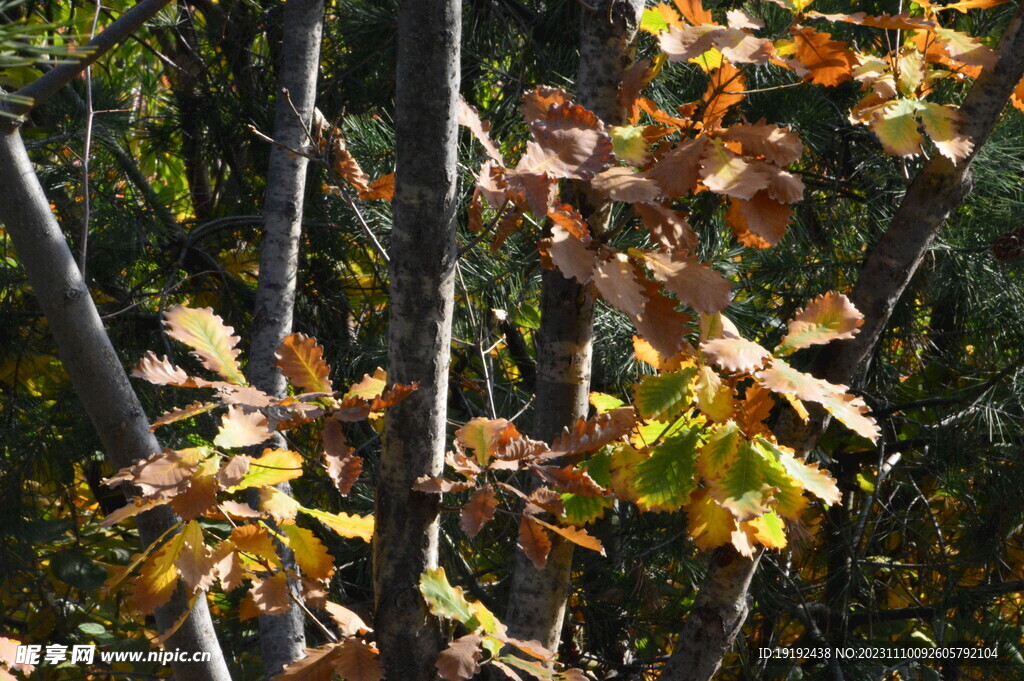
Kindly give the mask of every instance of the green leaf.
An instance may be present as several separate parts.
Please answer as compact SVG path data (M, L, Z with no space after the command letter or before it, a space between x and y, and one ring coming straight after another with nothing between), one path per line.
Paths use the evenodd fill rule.
M566 493L561 496L566 521L574 525L583 525L598 519L604 515L605 511L613 506L613 499L606 497L595 497Z
M696 485L695 473L699 431L695 428L665 440L654 448L649 458L637 464L632 483L638 506L644 511L674 511L686 504Z
M426 570L421 576L419 582L419 589L432 614L437 616L457 620L464 625L476 618L472 606L466 598L462 587L453 587L448 581L443 567Z
M820 469L816 463L810 464L803 460L798 458L792 453L760 437L757 442L772 453L790 476L799 481L805 490L818 497L829 504L835 504L841 501L842 495L835 481L828 472Z
M644 9L639 28L650 33L655 34L668 30L669 25L664 15L655 9Z
M749 441L741 439L731 462L723 475L711 484L712 495L720 502L723 507L732 512L737 521L745 521L762 515L769 510L767 503L769 499L771 488L766 482L769 474L767 461Z
M77 628L82 632L90 636L101 636L107 633L106 628L101 624L93 622L86 622L79 624Z
M691 401L690 385L696 373L695 367L688 367L679 371L644 377L636 390L636 405L644 419L663 418L668 421L677 416Z
M742 436L736 423L730 422L715 430L706 443L701 449L698 461L698 468L703 478L708 481L719 478L728 467L734 458Z

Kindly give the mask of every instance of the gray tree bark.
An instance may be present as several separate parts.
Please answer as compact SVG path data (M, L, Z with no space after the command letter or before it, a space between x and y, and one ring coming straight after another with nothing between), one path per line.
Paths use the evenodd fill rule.
M279 398L286 395L286 380L275 365L277 347L292 330L304 199L308 160L303 156L293 154L286 149L300 149L307 144L315 103L323 17L323 0L288 0L284 7L282 48L280 53L279 82L273 137L281 146L273 146L270 152L264 208L264 227L260 250L260 268L257 286L253 329L247 370L252 385ZM268 678L275 676L289 663L302 656L305 647L304 614L295 602L288 611L278 615L262 615L259 624L264 674ZM291 551L279 543L278 550L285 565L297 570ZM291 495L290 484L282 483L277 489ZM290 585L294 597L299 598L298 585L294 581ZM276 446L285 447L284 439L278 436Z
M9 233L53 335L61 359L112 464L117 468L128 466L139 459L161 451L127 375L105 331L86 284L57 223L17 130L0 133L0 218ZM172 662L175 677L198 681L230 681L230 675L212 623L205 599L199 599L184 624L167 640L167 648L210 653L211 661L203 663ZM141 540L148 545L178 520L163 506L137 518ZM167 631L188 607L188 596L179 589L168 604L155 613L159 630Z
M406 400L388 411L377 483L374 545L375 631L386 678L407 681L427 681L436 677L434 664L443 644L438 620L429 613L417 589L421 572L437 565L439 496L412 491L414 481L420 476L441 474L446 441L446 411L454 288L457 163L457 107L460 55L461 9L460 0L403 0L399 8L396 107L396 177L390 259L390 308L388 364L389 381L404 384L418 382L419 388Z
M545 271L542 276L541 323L537 338L536 398L533 437L549 442L579 418L587 417L593 347L594 297L588 288L566 278L559 271ZM623 73L633 62L633 45L644 4L642 0L600 0L593 9L584 9L580 35L580 59L578 73L578 102L611 126L625 123L626 114L618 100L619 86ZM512 635L520 638L538 640L551 650L558 650L569 587L574 545L556 536L545 568L537 570L521 551L516 553L506 619ZM602 232L608 220L608 204L579 184L572 189L576 206L597 234Z
M885 234L867 256L850 298L865 317L865 322L856 338L833 343L816 360L812 372L833 382L848 384L855 379L885 328L894 308L949 214L959 205L970 191L970 164L995 127L1012 92L1024 74L1024 6L1007 25L998 48L1000 58L994 68L984 70L970 90L961 109L964 121L961 131L975 141L972 154L956 165L938 154L926 162L914 178ZM710 569L666 667L660 677L661 681L711 681L746 617L747 589L760 558L745 559L728 546L715 551ZM780 441L804 455L814 447L828 423L819 412L806 425L790 410L785 410L775 431Z

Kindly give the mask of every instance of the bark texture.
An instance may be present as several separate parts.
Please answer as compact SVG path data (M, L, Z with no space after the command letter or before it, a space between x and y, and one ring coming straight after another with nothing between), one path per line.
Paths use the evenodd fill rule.
M536 399L533 437L550 442L576 419L587 416L593 346L594 295L587 288L555 271L544 271L542 279L541 304L541 324L537 337ZM595 113L610 126L625 123L625 114L618 97L621 75L633 62L633 45L644 4L642 0L600 0L593 9L584 9L580 35L580 63L578 73L578 102ZM512 635L520 638L538 640L551 650L557 650L570 586L573 544L556 537L545 568L537 570L521 551L516 553L506 621ZM607 222L608 205L581 185L572 188L573 202L596 234L600 234Z
M850 298L866 318L859 334L853 339L831 344L816 360L811 372L833 382L850 384L856 377L889 321L892 311L949 214L961 203L970 190L970 164L998 122L1012 91L1024 74L1024 6L1009 22L999 45L999 60L994 68L983 72L970 90L961 109L964 120L962 131L974 140L974 150L968 158L956 165L938 155L927 161L914 178L885 234L867 256ZM692 612L684 624L675 650L661 676L661 681L710 681L720 665L722 657L730 648L746 615L747 590L760 556L746 560L727 547L717 550ZM774 431L781 442L804 455L814 447L828 423L820 414L814 415L807 425L787 409Z
M286 394L286 381L275 365L276 351L283 339L292 332L303 208L308 160L286 150L303 148L308 142L308 132L314 109L324 11L323 0L287 0L283 15L283 40L280 54L279 83L273 138L283 146L271 147L267 176L267 187L264 204L264 227L260 249L260 263L248 373L252 385L279 398ZM303 611L294 602L286 613L259 617L260 639L264 673L267 678L275 676L289 663L302 656L305 643ZM285 566L295 569L294 558L285 546L277 545ZM277 489L290 495L291 486L284 482ZM290 586L297 597L297 586L293 580ZM282 437L274 446L285 447Z
M112 464L119 469L161 450L148 427L148 421L124 369L106 333L89 292L34 171L18 131L0 132L0 220L8 231L48 323L62 361ZM182 626L167 642L167 648L211 653L210 663L172 663L175 677L199 681L231 681L205 600L200 598ZM140 516L138 524L141 540L148 545L178 520L165 506ZM156 612L159 630L168 630L187 606L187 596L179 589L169 604Z
M457 109L461 7L459 0L404 0L399 7L396 107L396 177L390 259L389 381L404 384L418 382L419 389L388 413L377 483L374 549L375 629L386 678L407 681L427 681L436 677L434 663L443 644L439 623L429 612L416 587L423 571L437 565L439 496L415 492L412 488L417 477L441 473L446 441L446 411L454 288L457 163Z

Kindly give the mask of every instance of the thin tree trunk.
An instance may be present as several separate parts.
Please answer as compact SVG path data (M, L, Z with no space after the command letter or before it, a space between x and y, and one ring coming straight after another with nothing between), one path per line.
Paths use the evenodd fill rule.
M286 381L275 365L277 347L292 330L304 199L308 160L286 150L299 149L308 144L308 132L314 111L323 17L323 0L287 0L283 16L283 38L273 138L284 147L271 147L264 205L264 228L260 251L260 265L248 371L250 380L255 387L278 397L285 397ZM259 618L260 638L264 676L271 678L279 673L285 665L302 656L305 643L303 611L293 602L288 611L278 615L264 615ZM279 543L278 550L284 564L291 569L296 569L291 551ZM277 489L290 495L291 486L283 482ZM299 598L298 586L293 580L289 588ZM278 436L277 446L285 447L283 439Z
M457 163L457 105L460 55L461 4L459 0L404 0L399 7L396 109L396 185L390 259L389 381L396 383L419 383L419 388L406 400L388 411L378 477L374 543L375 631L386 678L407 681L427 681L436 677L434 663L443 643L439 623L428 611L416 587L422 571L437 565L439 497L412 491L416 477L441 473L446 441L446 409L454 288Z
M959 205L970 191L969 166L1000 118L1013 89L1024 75L1024 6L1009 23L999 45L999 60L994 68L984 70L967 95L961 110L964 120L962 132L974 140L974 150L968 158L956 165L938 154L927 162L914 178L886 232L867 257L850 297L866 318L859 334L853 339L832 344L816 361L813 371L833 382L850 383L856 376L887 325L893 309L949 214ZM674 652L660 677L661 681L709 681L720 666L722 657L731 646L746 615L747 588L757 566L759 555L752 560L741 557L729 546L716 551L708 575L701 587L694 609L684 625ZM818 414L806 425L788 409L775 429L780 441L805 455L816 444L828 422ZM708 622L735 622L734 626L708 629L702 625Z
M541 303L541 324L537 338L536 399L533 436L550 442L567 426L587 414L591 375L594 299L590 290L556 271L544 271L542 278ZM611 126L625 123L625 114L618 97L622 74L633 62L632 48L644 2L640 0L602 0L592 9L584 9L580 37L580 61L578 73L578 101ZM513 636L539 641L553 651L558 647L570 584L573 544L556 537L545 568L537 570L521 551L516 553L506 620ZM572 189L577 207L596 233L600 235L608 219L608 205L597 196L578 186Z
M53 335L63 363L112 464L118 469L161 450L154 436L150 433L146 416L102 324L86 284L50 208L17 130L0 133L0 219L9 233ZM230 676L204 599L200 598L182 626L168 639L167 648L210 653L211 661L200 663L175 662L171 664L176 677L198 681L230 681ZM147 546L178 520L165 506L138 517L139 536ZM167 631L189 605L187 595L179 589L168 605L156 611L159 630Z

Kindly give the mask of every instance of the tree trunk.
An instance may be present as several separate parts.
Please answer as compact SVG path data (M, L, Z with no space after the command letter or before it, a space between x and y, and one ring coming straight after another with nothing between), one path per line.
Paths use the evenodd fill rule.
M149 428L147 418L109 339L85 283L36 176L17 129L0 133L0 218L9 233L53 335L61 359L113 466L122 468L161 450ZM176 677L198 681L230 681L230 676L210 618L205 599L200 598L182 626L167 641L166 648L210 653L211 661L200 663L173 662L172 667ZM138 517L139 536L147 546L178 520L165 506ZM168 605L156 611L158 628L167 631L188 606L188 596L179 589Z
M461 7L460 0L404 0L399 7L396 109L396 185L390 259L390 305L388 373L391 383L419 383L419 387L408 399L388 411L377 483L374 546L375 630L386 678L407 681L427 681L436 677L434 663L443 643L439 623L428 611L416 587L421 573L437 564L439 497L412 491L417 477L441 474L446 441L446 409L454 288L457 163L457 109Z
M286 150L299 149L308 143L308 132L314 112L323 16L323 0L287 0L283 16L283 37L273 137L281 146L273 146L270 151L264 207L264 228L260 251L260 264L248 372L253 386L278 397L285 397L286 381L275 365L276 351L283 339L292 331L298 261L308 160ZM271 678L279 673L285 665L302 656L305 647L304 616L297 604L292 603L288 611L278 615L262 615L259 620L264 676ZM291 551L279 543L278 550L284 564L291 569L296 569ZM277 489L290 495L290 484L282 483ZM299 596L297 584L292 580L290 587L295 597ZM277 436L276 446L285 447L284 439Z
M533 437L550 442L566 427L587 414L591 375L594 297L587 288L555 271L544 271L542 278L541 303L541 324L537 337L536 401L534 413ZM594 9L584 9L580 37L580 61L578 75L578 102L595 113L609 125L620 125L626 121L618 96L622 75L632 62L632 48L644 2L640 0L601 0ZM570 585L573 545L557 536L544 569L537 570L521 551L516 553L506 619L512 635L520 638L538 640L551 650L557 650ZM571 187L575 205L597 234L603 232L608 219L608 205L582 186Z
M1024 6L1008 24L999 46L1000 59L992 70L985 69L967 95L961 110L964 120L962 131L974 140L974 151L957 166L938 154L927 162L914 178L886 232L867 257L850 297L866 318L859 334L853 339L831 344L817 359L811 372L837 383L851 383L882 334L894 308L948 215L961 203L970 190L969 166L995 126L1012 92L1024 74ZM716 553L691 615L687 619L660 681L709 681L720 666L722 656L729 650L746 614L747 589L759 559L719 560L721 553L736 553L727 546ZM789 410L785 410L775 431L780 441L804 455L813 448L828 422L818 414L806 425ZM709 621L728 623L736 617L735 613L741 613L735 627L707 629L699 625ZM711 666L702 650L714 650L718 660Z

